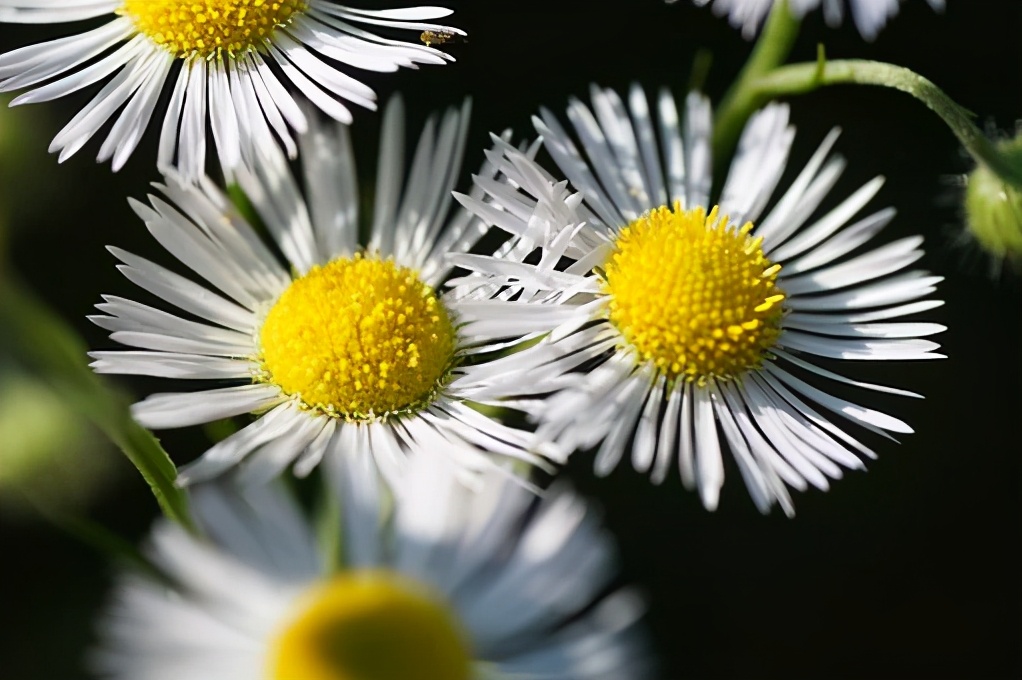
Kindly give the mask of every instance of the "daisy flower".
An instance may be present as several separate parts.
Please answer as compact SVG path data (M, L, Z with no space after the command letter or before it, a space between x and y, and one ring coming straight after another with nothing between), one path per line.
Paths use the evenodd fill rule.
M625 680L646 677L649 663L639 622L644 608L635 592L613 586L617 564L612 542L583 501L565 489L554 490L540 498L496 473L484 475L478 494L458 483L446 463L429 452L415 459L393 507L378 485L371 461L354 450L331 467L339 527L324 540L281 484L230 490L202 484L193 493L194 514L210 539L201 539L164 520L155 526L146 553L163 580L136 573L121 575L99 626L101 642L91 661L100 677L130 680L336 680L340 678L479 680Z
M490 465L490 452L540 464L540 459L527 452L528 434L489 419L472 406L500 396L502 386L491 384L486 369L487 337L460 322L460 299L436 292L452 270L444 255L469 250L488 229L450 199L458 175L468 126L468 105L427 123L418 143L404 188L403 105L396 99L385 113L371 225L360 219L357 176L346 126L314 127L300 139L306 200L277 147L259 150L258 164L237 169L237 179L287 263L287 267L208 178L192 186L170 178L148 202L130 202L151 233L174 257L209 284L205 286L136 255L111 247L125 277L186 316L118 297L106 297L93 321L111 332L111 338L138 350L93 352L95 371L203 381L200 392L156 394L133 406L137 421L153 429L182 427L253 412L258 419L213 447L180 475L181 483L210 478L246 460L245 476L267 480L293 461L297 474L307 474L325 455L368 446L387 478L396 478L407 453L421 447L440 449L472 471ZM368 244L359 246L359 226L368 227Z
M875 454L824 415L828 412L878 434L912 432L904 422L809 384L818 379L887 393L917 396L899 389L856 381L816 363L834 359L874 361L932 359L939 345L920 338L945 330L939 324L893 320L937 307L942 302L924 299L941 278L906 269L923 255L920 236L907 237L862 253L861 249L894 217L893 209L885 209L854 219L881 188L882 178L872 180L824 213L819 208L844 168L843 160L829 156L838 133L834 130L768 211L785 169L794 134L785 105L772 104L750 119L717 204L710 203L711 106L700 94L689 95L683 122L670 93L660 93L653 116L642 88L633 87L626 103L612 91L593 88L591 108L572 100L567 113L580 143L545 109L534 123L558 169L556 178L528 156L502 144L489 154L512 183L478 179L493 203L461 196L463 203L487 221L543 249L539 261L510 263L480 256L456 258L475 273L460 280L460 286L499 285L515 292L473 306L474 316L526 332L552 331L542 343L501 360L509 374L530 386L530 394L554 393L543 401L520 400L539 424L537 436L570 450L596 448L595 472L607 475L626 454L659 484L676 458L684 485L697 489L706 508L715 509L724 477L723 452L729 449L756 505L764 512L777 501L789 515L794 510L787 489L821 488ZM572 195L561 173L580 191Z
M712 4L715 14L728 16L730 22L734 27L742 29L743 36L749 39L755 36L767 15L777 0L693 0L696 4L701 6ZM866 41L873 41L890 18L897 14L901 0L848 0L853 20L859 32ZM830 26L837 26L842 22L844 15L844 0L787 0L790 11L799 19L822 4L825 19ZM944 0L925 0L935 11L943 11L945 4Z
M288 88L334 118L348 124L352 116L343 101L374 109L375 94L368 86L338 68L338 64L368 71L388 72L421 64L443 64L451 58L434 48L375 35L372 30L400 29L444 35L463 34L460 30L428 22L451 14L445 8L357 9L325 0L0 0L0 21L26 24L70 22L105 17L113 19L89 31L0 54L0 92L28 89L10 105L49 101L105 80L104 88L55 137L49 148L62 161L74 154L120 110L97 156L119 170L137 146L169 81L173 81L167 113L161 128L158 163L162 167L176 163L185 179L197 179L205 169L207 118L222 166L227 169L254 158L254 149L282 142L292 157L298 149L290 131L305 132L309 118Z

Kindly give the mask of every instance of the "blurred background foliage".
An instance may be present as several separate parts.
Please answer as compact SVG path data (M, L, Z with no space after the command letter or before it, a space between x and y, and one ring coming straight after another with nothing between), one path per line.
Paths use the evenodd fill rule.
M718 513L706 513L673 475L659 488L624 464L606 480L592 477L590 456L576 455L567 471L585 493L598 500L621 548L624 576L640 586L650 601L649 622L668 678L1014 678L1022 676L1022 466L1022 288L1017 275L1001 271L962 233L961 178L971 166L937 118L903 94L874 89L828 88L793 101L792 116L799 130L788 174L794 176L832 126L844 128L837 149L850 163L832 196L843 197L878 173L889 179L872 209L894 204L900 213L883 239L923 232L928 250L923 266L947 277L939 292L948 304L929 316L950 328L940 339L950 359L924 364L849 367L856 378L895 384L927 395L925 401L849 393L910 422L917 430L899 445L863 436L881 457L822 493L813 491L796 496L797 517L758 516L731 467ZM37 510L81 513L136 541L158 511L145 485L120 457L13 356L0 355L0 525L5 575L0 596L0 678L7 680L72 680L85 677L79 663L91 639L91 620L108 584L108 560L43 520ZM525 0L503 3L457 0L452 23L468 31L468 41L449 45L458 62L450 66L364 77L384 101L391 92L402 91L415 126L431 111L474 98L474 119L461 189L482 159L488 132L511 127L519 138L532 135L529 117L542 105L561 112L569 96L586 97L591 81L621 89L636 79L653 91L664 84L682 94L698 49L714 54L705 89L720 97L751 48L727 23L685 1L637 0L603 4ZM103 293L137 295L102 246L114 244L166 264L170 262L126 205L125 196L142 197L154 180L155 136L150 134L120 174L94 163L95 142L62 166L44 152L48 142L95 90L53 104L0 111L0 267L10 268L98 349L112 344L84 319ZM850 24L829 30L817 11L806 20L792 59L812 60L821 41L831 58L871 58L902 64L932 79L990 129L1012 130L1022 115L1022 4L1016 0L951 0L944 16L933 14L922 0L910 0L874 44L864 43ZM365 185L372 176L380 117L358 110L353 131ZM66 35L81 26L0 26L2 50ZM179 464L201 452L205 434L196 428L159 433L164 445ZM121 380L118 384L139 393L168 388L167 381Z

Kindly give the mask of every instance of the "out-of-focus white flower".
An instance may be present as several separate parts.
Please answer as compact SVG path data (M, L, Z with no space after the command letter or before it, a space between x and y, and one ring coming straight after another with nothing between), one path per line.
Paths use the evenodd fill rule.
M702 6L710 4L717 15L727 15L731 24L737 28L741 28L744 36L751 39L758 31L766 16L778 0L692 0L698 5ZM890 18L897 14L901 0L847 0L853 20L862 37L869 41L873 41ZM826 21L834 27L843 21L845 0L787 0L789 8L795 16L800 18L810 11L822 6ZM945 4L945 0L926 0L934 10L943 11Z
M193 495L195 516L212 540L204 541L165 521L155 527L147 553L166 581L132 573L121 578L100 624L101 646L92 660L101 677L128 680L334 680L344 678L459 680L628 680L647 676L646 645L638 625L644 606L632 591L611 587L616 571L613 545L583 501L561 488L539 498L497 473L484 475L478 494L458 483L445 460L425 451L414 461L393 505L378 485L375 468L366 451L357 449L329 464L341 526L324 541L281 484L237 490L197 487Z

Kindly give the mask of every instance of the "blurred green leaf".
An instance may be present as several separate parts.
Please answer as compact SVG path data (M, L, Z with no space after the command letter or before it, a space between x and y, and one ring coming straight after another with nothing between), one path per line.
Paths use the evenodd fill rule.
M0 347L26 362L49 384L69 408L89 419L111 439L127 456L146 480L166 516L187 526L191 526L185 493L175 485L176 467L152 434L133 420L128 406L130 402L124 395L114 391L88 367L86 347L73 331L25 289L16 284L11 276L0 273Z

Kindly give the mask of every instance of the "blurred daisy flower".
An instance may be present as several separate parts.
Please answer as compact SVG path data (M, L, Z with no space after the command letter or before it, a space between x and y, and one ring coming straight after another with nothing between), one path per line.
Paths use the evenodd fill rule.
M727 15L731 24L737 28L741 28L744 37L750 39L755 36L767 15L777 0L693 0L698 6L711 5L717 15ZM853 20L859 32L865 40L871 41L875 39L888 20L897 14L902 0L847 0ZM843 21L845 0L787 0L790 11L798 18L822 5L825 19L830 26L837 26ZM943 11L945 4L944 0L925 0L934 10Z
M226 169L254 160L257 148L282 142L293 157L297 149L291 130L304 133L310 122L290 89L339 121L349 123L352 115L343 101L374 109L375 94L368 86L339 69L338 64L368 71L387 72L420 64L444 64L451 57L432 47L383 37L371 32L380 28L430 32L443 35L462 34L458 29L427 22L449 15L452 11L438 7L362 10L324 0L0 0L0 21L27 24L72 22L115 15L113 19L89 31L0 54L0 91L29 90L13 100L12 105L53 100L104 80L106 85L54 139L49 147L62 161L74 154L120 110L99 152L99 162L111 160L114 171L123 166L147 128L167 83L173 81L168 110L161 126L158 165L176 165L185 179L196 180L205 170L207 119L221 164Z
M422 448L441 450L472 472L493 465L491 453L539 464L543 461L527 451L529 434L503 425L472 407L503 395L504 387L490 382L486 365L489 338L460 322L461 299L436 292L453 270L444 255L471 249L488 228L454 203L450 193L459 175L468 127L468 105L428 122L420 137L405 184L403 105L395 98L384 116L371 225L360 220L357 177L348 130L344 125L316 126L301 138L305 198L283 155L274 147L259 150L258 163L237 170L238 182L287 262L287 267L209 179L194 187L169 178L147 205L132 200L132 206L161 245L212 287L204 286L136 255L111 247L126 277L189 318L119 297L106 297L93 321L111 332L111 338L139 350L93 352L95 371L203 381L207 387L195 392L153 395L133 407L138 422L153 429L189 426L247 413L258 414L256 421L216 444L198 462L181 470L181 483L211 478L245 461L244 479L269 480L291 463L304 476L326 456L368 447L387 479L398 477L407 453ZM368 244L359 245L360 226L368 226Z
M595 472L607 475L625 455L660 483L675 459L685 486L697 489L706 508L715 509L724 479L722 452L729 449L757 507L765 511L777 501L789 515L794 510L786 486L801 490L810 484L821 489L874 453L822 414L839 417L879 434L912 432L904 422L811 385L803 376L890 394L918 396L900 389L855 381L818 364L816 358L860 361L932 359L939 345L921 338L945 330L938 324L893 320L935 308L942 302L926 299L941 278L907 268L922 257L922 237L914 236L860 252L895 215L889 208L854 219L879 190L884 180L877 177L821 215L819 208L845 168L843 160L829 156L838 133L834 130L770 209L765 211L786 169L794 133L786 105L770 105L749 120L718 202L711 204L711 108L704 96L689 95L683 121L669 92L660 93L653 116L645 93L636 85L625 102L613 91L593 88L592 109L575 99L567 112L582 148L546 109L534 123L565 181L551 175L532 158L500 142L490 155L511 183L478 178L493 202L459 198L482 218L540 249L539 259L515 263L479 256L455 258L474 273L458 282L464 288L500 285L505 292L471 310L479 320L495 319L526 332L552 331L542 342L502 360L509 374L528 384L532 395L554 394L529 403L539 440L555 442L567 451L596 447Z
M193 496L195 516L210 538L203 540L166 521L153 529L146 553L164 580L133 573L121 576L99 626L101 642L91 661L101 677L131 680L297 680L335 680L345 678L460 680L477 679L627 680L646 676L649 664L639 621L644 609L637 594L614 586L616 567L612 542L584 502L566 490L552 490L541 499L496 473L485 475L478 494L458 483L443 459L429 460L431 451L417 458L393 505L379 487L371 460L355 451L330 465L342 526L317 545L317 531L280 484L230 491L211 485L197 486Z

